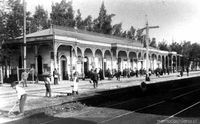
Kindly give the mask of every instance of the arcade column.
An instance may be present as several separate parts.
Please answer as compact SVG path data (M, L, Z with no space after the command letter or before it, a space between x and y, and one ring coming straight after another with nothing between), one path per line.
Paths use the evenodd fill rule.
M34 49L35 63L35 69L36 77L38 74L38 60L37 62L38 56L38 46L36 45L35 44Z

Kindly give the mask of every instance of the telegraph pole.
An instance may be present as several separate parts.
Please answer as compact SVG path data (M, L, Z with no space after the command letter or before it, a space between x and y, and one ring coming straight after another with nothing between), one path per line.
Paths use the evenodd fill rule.
M24 67L22 68L26 69L26 4L25 0L23 0L23 11L24 19L23 17L24 22L23 31L23 39L24 43L23 41L24 45L23 43L24 51L24 55L23 53L24 57L23 59L24 61Z
M158 26L150 26L148 25L148 21L147 19L145 30L146 28L146 39L145 37L146 45L146 68L148 72L149 66L149 29L158 28L160 27Z
M146 45L146 71L148 74L149 65L150 61L149 63L149 29L158 28L160 27L158 26L149 26L148 21L147 19L146 22L146 26L143 28L139 30L143 30L141 31L146 30L146 35L145 39Z
M146 36L145 40L146 44L146 70L148 73L149 65L149 31L148 20L146 23Z

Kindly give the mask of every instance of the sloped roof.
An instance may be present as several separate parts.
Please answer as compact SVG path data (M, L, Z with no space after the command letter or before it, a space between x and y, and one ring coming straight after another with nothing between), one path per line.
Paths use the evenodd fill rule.
M91 32L92 33L87 32L73 31L66 31L66 30L64 31L60 29L54 29L55 35L63 36L74 37L81 40L91 41L105 43L113 44L111 43L123 44L127 45L129 44L133 44L134 41L134 46L142 47L142 44L136 41L124 39L115 37L107 36Z
M26 35L27 38L34 37L40 37L52 35L52 30L50 29L47 29L43 30L32 33ZM18 37L16 38L19 39L23 38L23 36L22 36Z
M55 27L54 30L55 35L63 36L74 37L81 40L91 41L96 42L107 43L111 44L114 43L126 45L133 45L139 47L143 47L143 46L140 42L132 40L131 40L124 38L117 37L109 35L102 34L98 33L92 32L81 30L76 30L72 28L65 28Z
M53 29L51 28L47 29L32 33L26 35L27 38L42 37L52 35L54 34L60 36L64 36L69 37L76 38L80 40L83 40L97 42L106 43L110 44L115 43L125 45L129 45L137 47L143 47L143 44L139 42L134 40L130 40L126 38L122 38L109 35L108 35L92 32L80 30L76 30L72 28L64 27L53 27ZM24 37L22 36L21 36L16 39L21 39Z

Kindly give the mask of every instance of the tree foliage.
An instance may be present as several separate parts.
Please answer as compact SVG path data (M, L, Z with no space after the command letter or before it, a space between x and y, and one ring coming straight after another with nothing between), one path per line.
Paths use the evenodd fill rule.
M20 2L20 0L15 0L17 1L11 0L9 0L9 4L8 5L10 6L11 10L8 14L7 17L7 27L6 25L7 37L10 39L14 39L14 38L19 36L22 35L23 31L23 6Z
M152 38L152 39L149 44L149 46L154 47L152 48L157 48L156 38Z
M169 47L167 43L165 43L167 42L163 40L163 41L158 43L158 47L160 50L169 51Z
M26 26L30 26L28 27L31 28L31 30L30 28L31 32L36 32L36 31L49 28L50 26L48 18L48 12L44 10L43 6L40 5L36 6L35 11L35 12L32 18L28 19L30 20L30 23Z
M178 53L179 54L181 54L182 50L182 46L181 43L175 42L171 42L173 43L169 46L172 52L173 51L174 51Z
M116 36L120 37L122 34L122 23L117 24L113 25L112 32L113 35Z
M184 41L180 43L176 42L173 42L169 45L167 45L166 41L161 41L163 42L159 42L158 46L160 50L171 51L177 52L177 54L181 54L183 58L182 62L182 66L189 66L192 60L193 61L197 61L198 60L199 62L200 58L200 44L196 43L193 43L193 44L189 41Z
M144 29L138 29L136 33L136 39L141 42L145 41L144 40L144 36L143 33Z
M106 11L104 3L102 3L100 10L99 15L94 21L94 31L100 33L107 34L111 34L112 32L112 27L111 23L112 21L112 17L116 16L113 14L107 14L107 11Z
M62 26L74 27L75 25L74 15L74 11L72 5L72 1L66 2L66 0L62 0L60 3L56 3L52 5L52 11L50 15L52 23L52 24Z
M136 30L132 25L131 27L127 33L127 38L135 40L135 34Z
M190 53L189 57L190 55L190 60L194 60L198 58L200 58L200 45L196 43L193 43L191 46Z
M80 10L78 8L77 12L77 16L76 14L75 21L76 23L75 24L78 29L84 29L84 23L82 19Z
M6 32L5 34L6 30L6 15L2 13L0 16L0 46L1 48L1 44L5 41L6 37Z
M83 20L83 25L85 29L85 30L89 31L93 31L93 26L92 17L93 16L89 15Z
M127 36L127 31L123 31L122 35L120 35L124 38L128 37Z

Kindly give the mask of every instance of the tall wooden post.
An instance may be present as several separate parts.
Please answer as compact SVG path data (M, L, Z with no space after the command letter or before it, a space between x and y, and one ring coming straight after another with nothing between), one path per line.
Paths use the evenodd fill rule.
M146 27L146 36L145 40L146 44L146 70L148 73L149 67L149 29L148 22L147 20Z
M27 65L26 64L26 4L25 0L23 0L23 4L24 8L23 6L24 11L23 15L24 13L24 20L23 33L24 47L24 59L23 57L24 63L24 67L22 68L26 69Z

